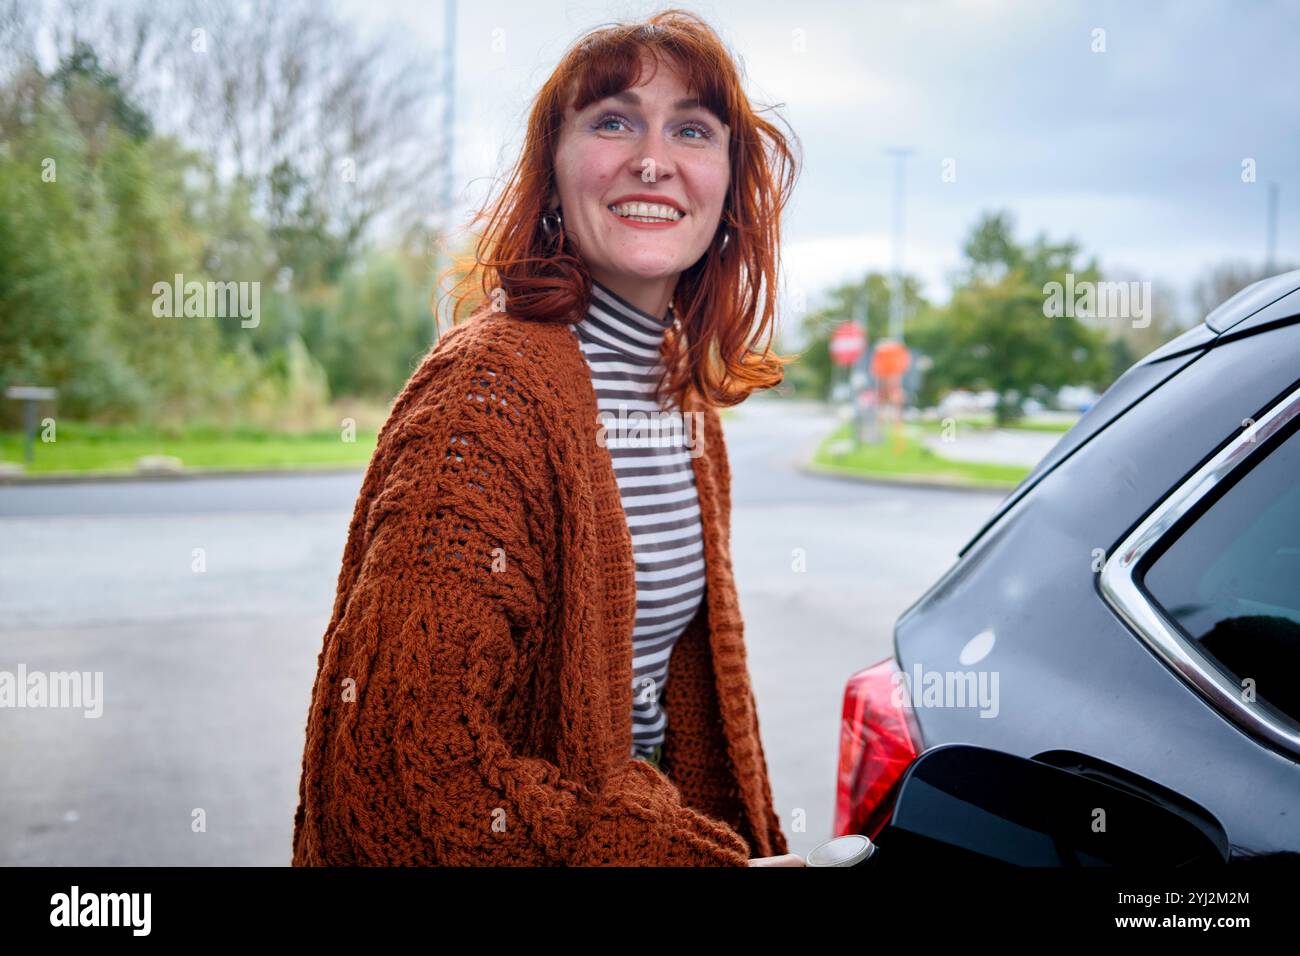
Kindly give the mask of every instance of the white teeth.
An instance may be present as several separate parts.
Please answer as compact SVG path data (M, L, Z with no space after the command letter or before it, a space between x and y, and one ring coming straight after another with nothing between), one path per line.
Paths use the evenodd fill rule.
M685 215L673 207L663 204L639 202L629 202L608 206L611 210L621 217L630 218L640 221L658 222L663 221L677 221Z

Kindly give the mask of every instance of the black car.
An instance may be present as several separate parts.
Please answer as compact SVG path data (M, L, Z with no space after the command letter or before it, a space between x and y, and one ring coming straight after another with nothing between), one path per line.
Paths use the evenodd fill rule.
M852 676L845 692L834 832L876 837L888 820L901 777L918 754L937 746L962 742L1030 758L1120 786L1196 820L1209 813L1226 831L1232 856L1300 850L1300 341L1300 270L1254 283L1216 309L1201 323L1137 363L1117 380L1004 501L941 579L900 617L895 627L895 656Z

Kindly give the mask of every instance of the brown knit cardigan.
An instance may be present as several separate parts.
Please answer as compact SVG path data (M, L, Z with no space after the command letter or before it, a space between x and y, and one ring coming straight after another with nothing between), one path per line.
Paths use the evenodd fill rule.
M597 441L597 402L578 342L565 324L542 324L484 310L444 334L406 384L379 435L353 514L311 700L293 838L293 865L567 865L746 866L749 858L789 852L773 803L750 680L729 550L730 474L717 410L703 412L702 453L693 459L705 539L706 601L673 650L662 701L668 722L660 767L631 757L632 639L636 595L633 551L610 455Z

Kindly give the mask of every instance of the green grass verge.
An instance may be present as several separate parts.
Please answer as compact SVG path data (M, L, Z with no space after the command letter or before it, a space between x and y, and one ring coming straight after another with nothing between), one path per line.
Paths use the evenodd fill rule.
M337 429L295 435L248 427L227 431L199 427L184 429L179 435L135 426L105 426L59 421L54 442L41 442L39 428L33 449L34 462L25 469L27 474L98 472L135 473L137 459L146 455L167 455L179 458L185 467L248 469L354 465L363 466L368 462L377 442L377 431L357 429L354 442L345 441ZM23 463L24 457L22 432L0 431L0 461Z
M1024 466L954 461L938 456L919 441L921 430L906 424L879 445L861 445L837 454L833 450L835 445L851 438L852 423L844 423L822 441L812 457L812 465L818 469L884 480L927 482L1008 490L1015 487L1031 470Z
M1072 428L1073 422L1064 422L1024 419L1000 426L1005 429L1064 434ZM981 430L991 430L996 427L992 416L978 417L961 416L954 419L958 428ZM944 426L944 419L920 421L915 424L927 432L932 433L940 432Z
M1010 424L1006 427L1010 429L1063 434L1069 431L1073 426L1074 422L1036 421L1032 420L1025 420Z

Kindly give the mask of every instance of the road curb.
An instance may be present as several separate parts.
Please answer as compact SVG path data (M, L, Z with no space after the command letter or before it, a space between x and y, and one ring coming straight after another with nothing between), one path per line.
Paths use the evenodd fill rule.
M1017 485L982 485L935 476L907 475L896 478L882 475L863 475L809 463L803 463L796 466L797 470L805 474L867 484L904 487L926 490L939 490L1007 496Z

